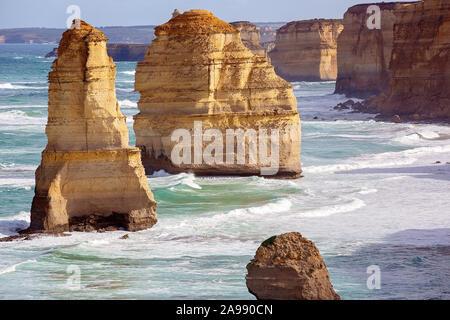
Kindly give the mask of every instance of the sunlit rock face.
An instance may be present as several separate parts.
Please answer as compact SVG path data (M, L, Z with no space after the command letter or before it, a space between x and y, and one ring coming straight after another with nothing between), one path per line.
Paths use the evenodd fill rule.
M260 32L259 27L247 21L239 21L237 22L231 22L230 24L237 29L240 33L243 44L253 52L254 54L265 57L266 56L266 52L260 43Z
M294 21L289 23L278 29L274 48L269 53L272 62L278 75L289 81L321 81L336 80L337 72L337 38L343 29L342 20L326 19L313 19L315 20Z
M247 266L246 284L248 289L251 294L255 295L257 299L266 300L340 300L340 296L335 291L330 281L330 277L324 261L319 251L313 242L305 238L299 232L292 232L272 237L263 242L257 250L254 257Z
M143 162L148 174L163 169L169 172L193 172L200 175L259 175L264 164L259 157L255 162L248 159L250 153L246 153L245 163L234 161L235 153L226 148L225 138L219 143L223 148L223 156L218 155L218 160L210 164L201 157L190 163L174 163L172 156L173 148L178 142L171 139L174 130L185 129L193 136L189 148L195 152L194 122L201 122L203 130L210 129L218 129L224 136L227 129L240 130L266 130L269 134L273 128L279 131L279 168L274 175L280 177L297 177L301 174L300 163L300 123L296 101L291 84L277 76L266 58L253 54L242 42L238 31L231 25L213 16L211 12L203 10L191 10L173 18L168 22L155 29L156 38L148 49L145 60L137 64L135 88L141 95L138 105L140 113L135 116L134 128L136 135L136 144L143 152ZM209 145L204 136L199 145L204 148ZM248 140L244 140L245 150L249 150ZM232 163L225 160L232 156Z
M116 67L106 50L106 38L103 33L81 20L75 20L73 27L64 33L58 48L58 57L53 63L49 78L48 122L46 128L48 143L42 154L42 161L36 172L36 188L31 210L31 231L52 232L70 230L90 230L102 228L122 228L133 231L150 227L156 223L155 204L141 162L140 149L128 146L128 132L126 124L126 118L120 111L115 92L115 81Z
M344 28L337 41L338 53L337 57L338 73L335 93L342 94L351 97L365 98L374 95L379 94L389 89L391 74L389 67L392 55L394 32L394 25L396 21L395 11L409 4L400 2L391 2L389 3L372 3L356 5L348 9L344 16L343 24ZM367 27L373 22L371 18L373 11L368 12L369 7L376 4L380 9L380 29Z
M398 115L405 116L413 120L450 120L450 2L446 0L427 0L402 6L395 12L396 18L392 56L390 67L392 78L389 90L384 94L380 95L373 103L378 112L385 116Z

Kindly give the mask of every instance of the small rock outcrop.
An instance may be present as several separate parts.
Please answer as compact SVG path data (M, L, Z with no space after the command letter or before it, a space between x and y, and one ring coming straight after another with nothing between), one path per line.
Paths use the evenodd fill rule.
M145 56L146 51L148 48L149 44L133 44L115 43L107 44L107 52L110 57L115 61L143 61Z
M146 51L149 45L150 44L137 44L115 43L107 43L107 52L110 57L115 61L143 61L145 56ZM46 58L54 57L58 57L58 48L54 48L53 50L45 55Z
M172 14L172 18L174 18L181 14L181 13L178 9L174 9L173 13Z
M91 231L95 229L114 227L133 231L152 227L156 222L156 204L149 188L142 163L139 149L128 145L128 132L125 118L120 111L115 92L115 81L116 67L106 50L106 38L103 33L83 21L79 20L80 28L72 28L64 32L58 48L58 58L54 61L49 77L48 122L46 128L48 143L42 154L42 161L36 172L36 180L35 195L32 203L30 232L59 232L69 230Z
M411 120L417 120L450 121L450 2L446 0L426 0L405 5L395 11L396 21L390 70L391 75L390 88L373 101L374 108L383 116L388 117L395 115Z
M247 21L239 21L229 23L239 31L241 35L241 39L244 45L248 48L255 54L266 58L266 52L260 43L260 32L259 27Z
M337 38L343 29L342 20L326 19L313 19L315 20L295 21L291 22L278 29L274 49L270 51L269 56L277 74L289 81L320 81L335 80L337 76Z
M273 68L264 57L253 54L242 42L238 31L231 25L215 17L211 12L204 10L190 10L157 27L155 31L156 38L149 47L144 61L137 64L135 89L140 92L139 113L135 116L134 128L136 135L136 145L142 149L144 165L148 174L161 169L171 173L190 172L200 175L261 175L261 170L267 166L261 158L250 156L249 140L230 140L231 144L227 146L226 130L243 131L251 135L265 131L269 135L277 129L279 133L279 152L273 155L278 157L278 170L272 174L281 177L297 177L301 174L300 161L300 121L292 85L276 75ZM189 131L188 147L183 150L183 162L177 164L172 157L177 141L173 140L173 133L178 129ZM213 162L207 161L202 151L209 149L215 158ZM236 157L236 152L242 145L245 152L244 158ZM202 127L197 131L194 124L199 122ZM214 141L214 151L208 141ZM260 142L259 155L264 145Z
M360 4L349 8L345 14L343 22L344 29L337 40L337 56L338 72L335 93L340 94L344 94L349 97L366 98L370 96L379 94L389 89L391 74L389 68L393 47L394 29L394 25L396 21L395 11L409 4L400 2L391 2L389 3L376 3ZM367 13L368 8L372 5L377 5L380 9L381 16L380 20L381 24L381 29L368 29L367 22L371 14Z
M249 292L262 300L339 300L340 296L335 292L330 282L329 274L325 264L317 248L312 241L307 240L299 232L294 232L272 237L263 242L256 252L255 256L247 266L248 273L246 277L246 282Z

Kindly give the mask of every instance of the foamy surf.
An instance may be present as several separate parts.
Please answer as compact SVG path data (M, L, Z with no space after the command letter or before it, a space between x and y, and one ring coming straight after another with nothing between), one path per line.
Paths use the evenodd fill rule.
M414 164L419 157L432 155L430 154L450 153L450 145L442 145L444 146L427 147L423 147L397 152L389 152L377 154L367 154L347 160L343 163L321 166L307 166L303 168L306 173L325 173L370 168L384 168L394 166L404 166Z
M349 212L354 211L363 207L367 205L365 203L362 199L354 198L344 203L328 206L327 206L312 210L301 211L296 214L301 217L312 218L325 217L340 213L345 213Z
M129 100L127 99L123 100L120 100L119 103L120 107L123 108L137 108L137 103Z
M8 236L15 235L21 230L28 228L30 223L30 213L22 211L18 214L11 216L4 217L0 217L0 238Z
M30 263L34 263L37 261L33 259L29 260L27 260L23 262L15 264L0 270L0 275L8 273L15 272L17 267L18 267L25 264Z
M43 87L25 86L19 85L15 85L11 83L0 83L0 89L17 90L22 90L26 89L39 90L48 89L48 87L47 86Z

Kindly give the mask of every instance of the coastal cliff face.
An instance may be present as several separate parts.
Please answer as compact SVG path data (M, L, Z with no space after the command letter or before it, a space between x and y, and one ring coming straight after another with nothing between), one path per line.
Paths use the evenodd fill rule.
M445 0L427 0L403 6L395 12L397 19L394 31L394 43L390 68L392 76L390 90L376 98L374 102L377 111L386 116L397 115L406 116L413 120L450 120L450 2Z
M291 22L278 29L274 48L269 54L271 61L275 68L276 73L285 79L291 81L312 81L335 80L337 75L337 46L336 41L343 28L341 20L321 19L298 21Z
M254 54L241 42L238 30L229 24L213 16L211 12L204 10L191 10L175 17L155 30L156 38L148 49L144 62L137 63L135 89L140 92L141 97L138 103L140 113L135 116L134 128L136 135L136 145L140 147L143 153L143 162L147 173L162 169L168 172L193 172L200 175L261 175L261 168L266 166L261 159L250 159L249 148L249 139L239 142L232 141L232 147L236 150L243 146L246 151L244 164L235 159L235 152L226 148L225 130L253 130L257 133L266 129L269 136L276 128L279 133L279 169L276 176L296 177L300 175L300 123L295 96L292 89L292 85L277 76L266 58ZM171 139L173 132L178 129L186 129L191 135L188 151L193 150L194 156L189 158L192 162L173 163L172 152L177 142ZM195 156L197 148L204 149L208 146L207 139L212 138L207 129L215 129L222 133L220 137L214 136L218 148L224 150L222 154L215 149L216 161L211 163ZM200 134L200 146L194 144L194 121L201 123L203 130Z
M264 57L266 56L266 52L260 43L260 32L259 27L247 21L241 21L237 22L231 22L230 24L240 32L242 43L248 48L255 54Z
M272 237L263 242L256 252L255 256L247 266L248 273L246 277L246 283L249 291L259 299L266 300L339 300L340 296L334 291L326 266L317 248L313 242L306 239L299 232L292 232Z
M67 30L63 35L58 48L58 58L53 63L49 78L48 122L46 128L48 143L42 154L42 161L36 172L36 181L35 194L32 205L30 231L56 232L68 230L86 231L106 227L124 228L132 231L150 227L156 223L155 204L141 162L140 149L128 146L128 133L125 118L120 111L115 93L115 79L116 67L106 50L106 38L103 33L80 20L80 27Z
M395 11L399 9L406 4L393 2L391 3L374 3L357 5L352 7L345 13L343 22L344 28L337 41L338 52L337 56L338 72L335 94L344 94L349 97L365 98L382 92L388 90L391 76L389 68L392 53L394 32L394 25L396 20ZM367 26L367 21L370 16L367 12L367 8L374 4L380 7L381 13L381 29L369 29Z

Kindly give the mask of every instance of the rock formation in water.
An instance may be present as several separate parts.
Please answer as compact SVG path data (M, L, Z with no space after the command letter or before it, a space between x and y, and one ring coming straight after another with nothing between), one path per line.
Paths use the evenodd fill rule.
M148 48L149 44L137 44L115 43L111 43L113 44L107 43L107 52L110 57L115 61L143 61L145 56L146 51ZM54 48L53 50L45 55L46 58L57 57L58 48Z
M313 19L315 20L295 21L291 22L278 29L274 48L269 54L271 61L275 68L276 73L285 79L291 81L318 81L335 80L337 75L337 38L343 28L342 24L342 20L326 19Z
M114 43L112 44L107 44L107 52L110 57L115 61L144 61L145 54L148 48L149 44L132 44Z
M335 292L331 283L328 271L319 251L312 241L307 240L299 232L292 232L272 237L263 242L256 252L255 256L247 266L248 273L246 277L246 282L249 292L262 300L339 300L340 296Z
M410 120L450 120L450 2L446 0L427 0L405 5L395 11L396 18L392 56L390 67L391 77L390 88L385 93L374 99L372 103L378 112L385 116L399 115Z
M393 45L393 38L395 19L395 11L406 5L404 3L391 3L373 3L356 5L348 9L344 16L344 29L338 38L338 55L337 59L338 67L338 73L335 93L344 94L350 97L365 98L382 92L388 90L391 76L389 69ZM381 29L369 29L367 25L367 21L373 13L366 13L370 5L377 5L380 9L381 16L380 20L381 24Z
M115 227L133 231L151 227L156 223L155 202L149 188L142 163L139 149L128 145L128 132L125 118L120 111L115 92L115 79L116 67L106 50L106 38L102 32L80 20L80 28L73 28L65 31L58 47L58 58L53 63L49 78L48 122L46 128L48 143L42 154L42 161L36 172L36 188L31 210L31 223L29 231L55 232L70 230L86 231L99 228Z
M213 16L211 12L204 10L189 10L155 29L156 38L148 49L144 62L139 62L136 71L135 88L141 95L138 105L140 112L135 117L134 128L136 135L136 144L143 151L143 162L147 173L162 169L168 172L193 172L200 175L260 175L262 169L268 167L268 162L261 158L265 148L276 144L275 132L279 133L279 153L271 152L271 156L278 157L277 177L296 177L300 176L300 123L296 101L291 84L277 76L266 58L253 54L240 40L239 32L231 25ZM186 129L191 135L186 143L190 146L181 152L188 158L174 163L173 153L180 142L171 140L176 129ZM226 136L226 130L242 130L248 135L242 139ZM253 147L257 144L254 133L259 135L259 158ZM270 137L271 144L261 138L265 129ZM207 161L205 155L208 150L210 155L215 155L214 161ZM201 125L200 129L195 129L194 122ZM240 152L241 147L245 148L245 153ZM213 140L216 148L212 148ZM256 143L249 146L250 141Z
M266 52L260 43L260 33L259 28L255 25L247 21L239 21L229 23L239 31L241 35L241 39L244 45L248 48L255 54L265 57L266 56Z

